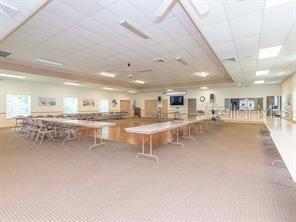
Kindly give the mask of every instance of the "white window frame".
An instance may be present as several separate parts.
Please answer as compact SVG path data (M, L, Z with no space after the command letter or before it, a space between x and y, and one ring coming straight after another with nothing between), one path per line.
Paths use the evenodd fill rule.
M66 96L64 97L63 98L63 113L66 114L73 114L78 113L79 101L78 97L72 96ZM75 107L73 110L74 111L68 112L64 109L66 109L65 105L66 107L66 100L67 98L76 99L77 103L76 109Z
M107 99L103 99L99 100L99 112L109 112L109 100ZM102 104L103 101L105 104ZM108 106L103 106L106 105ZM102 109L103 108L105 109Z
M27 116L31 115L32 103L31 94L26 93L22 93L8 92L6 95L6 118L9 119L16 118L14 117L21 116ZM28 96L28 111L26 112L24 112L25 107L23 108L24 107L17 108L19 109L18 111L13 113L9 112L10 107L9 102L9 98L10 94L12 96ZM22 103L21 106L23 106Z

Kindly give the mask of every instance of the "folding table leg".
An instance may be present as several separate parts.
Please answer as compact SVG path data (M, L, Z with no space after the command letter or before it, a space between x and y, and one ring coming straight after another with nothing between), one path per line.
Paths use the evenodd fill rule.
M176 141L175 141L168 142L174 144L179 145L183 148L184 148L184 144L179 142L179 134L178 127L175 131L174 129L173 132L176 136Z
M100 137L99 140L100 138L100 143L97 143L97 129L94 129L94 144L89 147L89 151L91 151L93 148L105 145L107 144L103 143L102 134L102 128L99 128L100 133Z
M146 138L145 137L144 133L142 136L142 152L137 154L137 158L141 157L145 158L149 158L154 159L157 163L159 162L159 158L155 155L153 155L153 148L152 139L152 135L148 135L150 136ZM148 140L149 138L149 154L145 153L145 144Z

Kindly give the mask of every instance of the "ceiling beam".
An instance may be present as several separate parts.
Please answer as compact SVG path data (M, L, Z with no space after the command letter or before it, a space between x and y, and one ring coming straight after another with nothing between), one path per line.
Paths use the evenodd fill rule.
M45 68L35 67L23 64L16 63L3 61L0 61L0 69L12 71L29 74L42 76L58 78L65 79L82 82L89 83L97 84L116 87L127 88L136 90L139 88L132 83L121 82L117 81L111 81L97 78L93 77L88 74L80 75L73 74L73 72L60 71L47 69Z

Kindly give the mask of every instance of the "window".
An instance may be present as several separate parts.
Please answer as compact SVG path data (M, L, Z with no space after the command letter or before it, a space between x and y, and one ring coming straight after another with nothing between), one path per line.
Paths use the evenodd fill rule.
M76 97L64 97L63 109L64 113L69 114L78 113L78 98Z
M27 116L31 114L31 96L29 95L8 94L7 94L7 118L13 118L17 116Z
M100 112L108 112L109 111L109 107L108 100L100 100L100 104L99 109Z

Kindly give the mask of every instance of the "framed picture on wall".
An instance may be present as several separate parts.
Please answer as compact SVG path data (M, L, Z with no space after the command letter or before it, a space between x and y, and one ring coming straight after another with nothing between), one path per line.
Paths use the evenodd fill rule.
M47 106L52 107L56 106L56 98L54 97L38 97L38 106Z
M92 99L83 99L83 107L94 107L95 105L95 101Z

